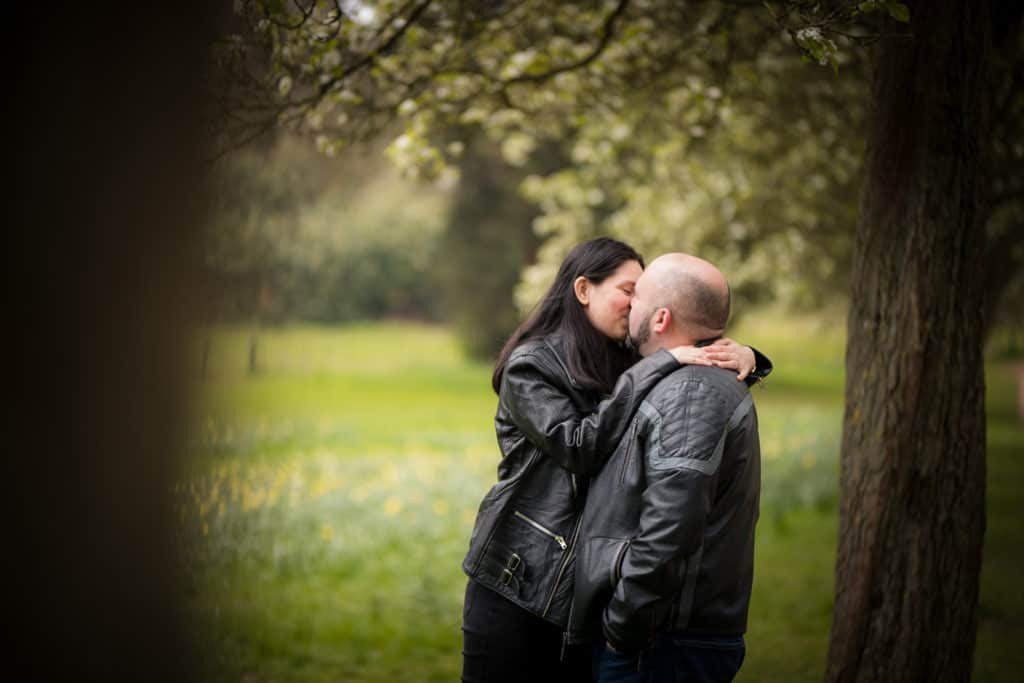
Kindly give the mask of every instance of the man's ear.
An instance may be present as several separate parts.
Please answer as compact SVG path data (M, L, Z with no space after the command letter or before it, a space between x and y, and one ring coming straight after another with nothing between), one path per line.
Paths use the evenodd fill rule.
M575 279L573 286L575 295L577 299L583 306L587 306L589 303L589 282L586 277L580 276Z
M663 334L669 329L672 323L672 314L669 309L664 307L656 310L651 320L652 327L652 331L658 334Z

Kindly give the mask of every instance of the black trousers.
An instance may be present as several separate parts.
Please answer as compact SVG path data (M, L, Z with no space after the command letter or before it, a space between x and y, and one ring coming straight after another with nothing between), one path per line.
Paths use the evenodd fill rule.
M560 628L532 614L495 592L470 579L466 589L462 630L464 638L462 682L467 683L539 682L556 679L561 683L587 683L592 682L590 648L581 646L568 646L563 649L563 634Z

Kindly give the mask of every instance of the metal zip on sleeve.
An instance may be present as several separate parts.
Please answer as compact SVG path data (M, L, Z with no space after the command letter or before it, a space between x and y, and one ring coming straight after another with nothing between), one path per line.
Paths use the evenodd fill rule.
M552 538L564 551L568 546L564 537L555 533L517 510L513 514L542 533Z

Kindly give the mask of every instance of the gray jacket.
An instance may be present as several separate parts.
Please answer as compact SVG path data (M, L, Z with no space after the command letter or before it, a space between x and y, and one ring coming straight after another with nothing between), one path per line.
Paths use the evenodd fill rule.
M590 487L578 544L575 595L569 622L569 641L578 642L603 638L625 652L646 648L656 633L733 636L745 633L753 572L754 532L759 510L760 458L757 417L749 389L728 370L686 365L662 380L641 404L627 434Z

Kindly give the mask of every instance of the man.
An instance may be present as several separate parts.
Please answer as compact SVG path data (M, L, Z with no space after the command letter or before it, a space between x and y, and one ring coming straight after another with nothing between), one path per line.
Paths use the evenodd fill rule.
M742 662L753 567L754 530L759 510L760 458L756 411L746 385L725 369L692 365L683 367L662 379L641 405L629 431L591 485L584 514L576 570L575 599L568 632L570 642L595 641L594 670L598 681L732 681ZM710 263L686 254L669 254L655 259L637 282L629 322L630 337L642 356L680 344L703 344L722 336L729 313L729 288L723 275Z

